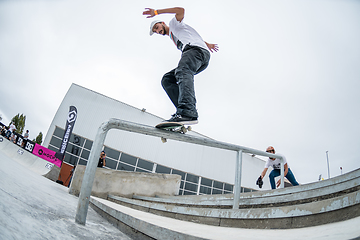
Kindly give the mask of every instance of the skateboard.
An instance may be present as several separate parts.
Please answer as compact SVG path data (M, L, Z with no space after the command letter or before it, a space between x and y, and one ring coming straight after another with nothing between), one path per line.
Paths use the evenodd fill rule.
M155 126L156 128L168 131L181 133L184 134L188 131L190 131L192 130L191 126L187 126L187 128L184 124L175 122L163 122L161 123L160 123ZM167 142L167 139L163 137L161 137L161 139L163 143Z

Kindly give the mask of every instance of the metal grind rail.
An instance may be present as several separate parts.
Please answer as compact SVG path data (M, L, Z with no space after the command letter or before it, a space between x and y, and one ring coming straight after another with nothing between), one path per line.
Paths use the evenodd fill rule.
M84 175L80 192L75 221L80 224L85 225L89 202L98 162L98 156L99 156L107 134L110 129L116 129L152 136L201 145L211 147L229 150L237 152L236 157L235 175L234 196L233 209L239 209L239 205L241 188L242 162L242 154L246 153L269 157L277 158L281 159L281 183L280 187L284 188L284 165L282 156L258 150L232 144L222 142L210 139L172 132L159 129L149 126L122 120L113 118L108 121L101 124L97 132L90 154L86 169Z

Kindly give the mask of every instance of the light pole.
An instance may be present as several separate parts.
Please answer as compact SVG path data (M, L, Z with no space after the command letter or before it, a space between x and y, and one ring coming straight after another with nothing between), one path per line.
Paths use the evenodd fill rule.
M326 152L327 160L328 174L328 180L330 178L330 174L329 165L328 152L327 150Z

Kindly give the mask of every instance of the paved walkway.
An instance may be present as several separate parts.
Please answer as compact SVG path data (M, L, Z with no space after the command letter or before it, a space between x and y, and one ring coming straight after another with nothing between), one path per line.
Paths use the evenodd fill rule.
M66 240L71 239L114 239L127 240L131 239L121 232L96 213L93 209L89 208L86 226L76 224L75 220L78 198L69 194L67 188L29 170L17 162L7 157L0 149L0 239L8 240L15 239L52 239Z

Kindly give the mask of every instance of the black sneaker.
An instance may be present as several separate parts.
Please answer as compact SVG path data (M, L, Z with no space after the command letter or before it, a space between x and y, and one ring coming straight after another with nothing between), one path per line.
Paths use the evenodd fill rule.
M165 121L166 122L173 122L180 123L186 125L190 125L197 124L198 122L197 117L191 117L183 116L178 114L174 114L170 119Z

